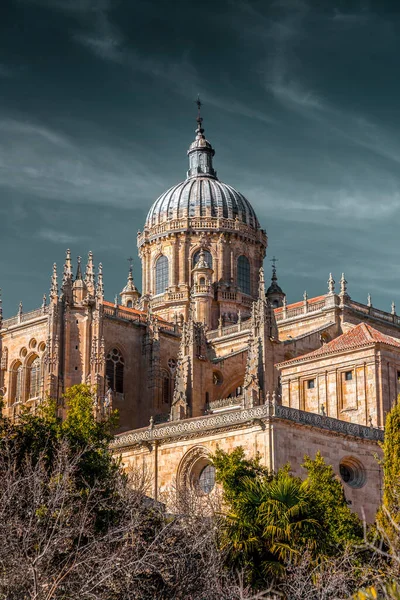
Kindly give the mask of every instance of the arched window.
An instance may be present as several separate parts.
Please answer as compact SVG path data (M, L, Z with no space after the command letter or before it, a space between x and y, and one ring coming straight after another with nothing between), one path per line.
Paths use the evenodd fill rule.
M106 372L107 386L114 392L123 393L124 365L124 359L121 353L118 349L114 348L108 353L106 361Z
M41 369L40 360L37 356L30 365L28 373L29 373L28 398L37 398L40 394L40 385Z
M132 308L133 304L132 300L128 300L127 302L127 306L128 308Z
M249 295L251 294L250 275L250 264L248 259L244 255L240 255L238 259L237 264L237 284L240 291L244 293Z
M210 268L212 268L213 262L212 256L210 252L207 250L203 250L204 254L204 259ZM200 257L201 250L197 250L193 256L192 263L193 267L191 268L194 268L198 262Z
M159 257L156 263L155 272L155 291L156 295L164 293L169 284L169 267L168 258L164 255Z
M22 401L22 397L23 387L22 385L23 381L23 368L21 363L17 363L12 370L12 399L16 402Z
M162 374L162 399L163 403L170 403L170 379L169 375L165 370Z

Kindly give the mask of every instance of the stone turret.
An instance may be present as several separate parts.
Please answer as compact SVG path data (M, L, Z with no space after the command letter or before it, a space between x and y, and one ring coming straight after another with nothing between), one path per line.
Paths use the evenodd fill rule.
M127 283L123 289L120 294L121 300L121 305L128 307L135 307L139 300L141 295L139 291L136 287L133 279L132 264L131 262L130 266L127 281Z
M266 296L273 308L282 307L286 296L278 284L278 280L276 270L276 263L277 259L274 257L271 262L273 263L272 270L271 284L266 292Z
M204 248L203 247L200 251L199 259L192 270L193 281L192 296L196 309L196 319L211 328L211 313L213 296L212 285L212 278L213 270L206 260Z

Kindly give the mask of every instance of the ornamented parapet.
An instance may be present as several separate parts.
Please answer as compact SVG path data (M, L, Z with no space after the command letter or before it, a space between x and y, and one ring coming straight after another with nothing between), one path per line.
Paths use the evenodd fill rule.
M180 436L198 434L202 435L204 432L246 423L250 421L262 419L278 419L327 430L333 432L376 442L383 441L384 434L382 430L374 428L346 422L340 420L271 403L270 403L243 410L233 410L228 412L190 419L184 419L179 422L156 425L151 429L147 428L137 430L117 436L112 443L112 448L119 448L157 440L161 441Z

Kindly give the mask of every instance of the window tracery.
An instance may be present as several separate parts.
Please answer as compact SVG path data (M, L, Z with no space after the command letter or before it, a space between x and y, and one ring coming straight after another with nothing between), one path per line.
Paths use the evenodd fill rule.
M14 402L18 402L22 401L23 383L23 367L21 363L16 363L12 369L12 373L11 390L12 390L11 397Z
M117 348L113 348L107 355L106 364L106 372L107 386L114 392L119 393L123 393L124 389L124 359L121 352Z
M29 374L28 397L29 399L33 398L37 398L40 394L40 388L41 366L39 357L36 357L31 364L29 368Z
M158 259L156 263L155 272L155 293L156 295L164 293L169 284L169 263L168 259L165 255L161 255Z
M240 291L246 294L251 295L250 269L250 265L249 261L246 256L242 255L238 257L237 266L237 284Z

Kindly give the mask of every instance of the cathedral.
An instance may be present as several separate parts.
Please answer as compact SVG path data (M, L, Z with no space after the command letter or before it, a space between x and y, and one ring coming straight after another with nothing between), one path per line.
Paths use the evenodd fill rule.
M347 502L371 521L380 502L382 474L379 457L386 415L400 392L400 319L393 305L390 313L355 301L349 295L344 274L336 285L331 274L322 295L289 304L278 282L274 261L270 285L265 283L263 266L268 240L248 199L218 178L214 165L214 149L204 135L203 122L199 112L195 139L188 148L188 170L185 180L162 194L153 204L136 241L142 266L141 293L135 284L130 266L126 284L113 303L104 298L102 265L95 266L91 251L84 266L79 258L74 268L68 249L62 273L54 263L49 295L36 310L25 312L21 303L17 315L4 320L0 311L0 390L6 415L15 420L23 407L34 411L46 395L56 399L60 416L64 415L63 391L74 384L87 383L92 387L94 410L99 417L117 408L121 422L113 444L113 451L122 457L125 468L147 470L151 484L150 494L158 500L172 488L192 488L205 495L215 492L215 473L209 457L219 447L228 451L240 445L250 457L259 454L264 465L273 470L289 462L295 474L304 475L301 465L305 454L314 457L319 450L343 483Z

